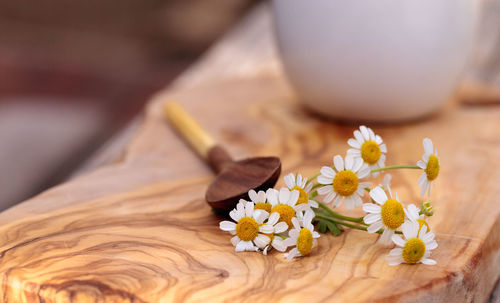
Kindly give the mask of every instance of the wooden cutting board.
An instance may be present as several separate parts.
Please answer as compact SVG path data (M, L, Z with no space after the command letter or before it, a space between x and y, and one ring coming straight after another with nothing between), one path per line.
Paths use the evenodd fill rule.
M237 81L219 81L189 89L171 89L157 95L150 103L141 126L120 161L55 188L0 215L0 258L1 297L3 302L158 302L195 302L244 301L249 302L332 301L434 302L485 301L500 273L500 127L500 107L463 107L457 102L450 102L442 111L424 120L400 125L372 126L385 140L389 150L387 164L412 164L423 155L422 138L427 136L433 139L441 157L442 169L432 197L435 202L435 215L429 219L439 244L432 257L439 263L435 266L388 266L384 258L390 249L376 244L377 236L350 229L338 237L323 235L311 256L287 263L280 252L272 252L268 257L257 253L235 253L228 234L217 229L220 218L213 214L203 199L205 189L212 177L211 173L164 121L161 108L165 100L176 99L238 158L250 155L278 155L282 157L284 173L295 172L311 175L322 166L331 163L333 155L344 153L355 126L327 120L306 111L297 101L282 77L270 75ZM406 203L419 203L417 182L420 171L398 171L393 174L393 188ZM361 215L359 209L350 214Z

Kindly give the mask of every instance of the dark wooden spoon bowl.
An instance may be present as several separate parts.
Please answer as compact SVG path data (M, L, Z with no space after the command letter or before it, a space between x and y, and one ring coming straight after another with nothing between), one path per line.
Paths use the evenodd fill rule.
M226 214L235 207L240 199L249 199L248 195L248 191L252 189L257 190L265 190L274 186L279 178L281 171L281 162L279 158L275 157L257 157L234 161L222 146L217 145L213 139L176 103L167 103L165 107L165 113L167 118L182 136L189 142L191 146L213 169L217 174L216 178L212 181L207 190L205 196L207 203L217 212Z

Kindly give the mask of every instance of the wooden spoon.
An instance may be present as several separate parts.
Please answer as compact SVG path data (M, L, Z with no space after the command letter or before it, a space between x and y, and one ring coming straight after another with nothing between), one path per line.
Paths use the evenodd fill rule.
M206 201L215 211L227 213L234 208L240 199L244 199L248 200L248 191L252 189L257 190L265 190L274 186L278 179L281 172L281 160L277 157L256 157L235 161L230 156L225 149L216 143L200 126L200 125L189 116L180 105L174 102L170 102L165 105L164 111L167 118L176 129L189 143L199 156L207 162L217 174L216 178L212 181L207 190L205 196Z

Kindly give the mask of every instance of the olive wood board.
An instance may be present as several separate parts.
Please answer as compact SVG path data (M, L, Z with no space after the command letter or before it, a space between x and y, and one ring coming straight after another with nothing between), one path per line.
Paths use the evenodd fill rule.
M218 224L223 218L216 216L204 201L204 192L213 176L210 170L175 133L164 120L162 106L168 100L177 100L237 159L249 156L280 155L283 165L282 176L290 172L299 172L306 176L315 174L321 166L331 164L334 155L346 153L348 141L357 125L327 120L304 109L282 77L271 74L248 79L216 81L190 88L168 89L159 93L151 100L136 134L119 160L47 191L0 214L0 274L2 302L290 302L298 301L319 302L441 302L486 301L500 273L500 108L464 106L452 100L438 113L425 119L398 125L368 125L381 135L388 147L387 164L413 164L423 155L422 138L432 138L441 158L441 171L432 192L436 214L428 220L440 246L431 255L437 262L436 266L414 265L389 266L384 258L391 248L377 244L377 235L355 230L346 230L341 236L323 235L310 256L287 262L282 253L273 251L267 256L253 252L235 253L228 233L219 230ZM393 189L405 203L420 203L418 181L421 171L402 170L393 172ZM348 212L341 206L340 211L356 216L363 215L360 209ZM278 186L285 185L281 177Z

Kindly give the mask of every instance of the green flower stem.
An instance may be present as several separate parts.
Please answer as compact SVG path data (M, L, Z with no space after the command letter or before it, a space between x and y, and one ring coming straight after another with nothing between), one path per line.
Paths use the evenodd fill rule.
M343 225L347 227L360 230L367 231L367 227L365 226L361 226L356 224L352 224L339 220L337 220L333 218L321 215L316 215L316 217L325 220L330 221L337 224ZM384 229L380 229L382 230L377 231L377 233L382 233Z
M348 221L361 224L366 225L363 220L363 217L358 217L358 218L346 216L340 214L332 210L327 206L324 204L320 202L317 202L319 206L329 213L331 216L341 220Z
M311 199L317 196L318 194L318 192L316 191L313 192L309 194L309 199Z
M315 189L319 187L324 185L319 183L318 183L314 185L313 185L311 189L311 190L314 189Z
M307 184L314 180L319 176L322 174L319 172L315 174L309 178L308 179L306 183Z
M371 173L383 171L387 170L398 169L421 169L421 168L415 165L396 165L392 166L388 166L371 170Z
M367 227L354 224L352 224L338 220L335 219L330 217L320 215L316 215L316 217L325 220L330 221L334 223L338 224L351 228L360 230L367 231ZM381 234L383 233L384 229L381 229L376 232L376 233ZM402 234L402 232L400 231L395 231L396 234Z

